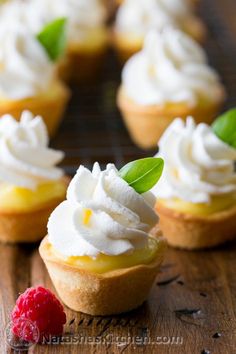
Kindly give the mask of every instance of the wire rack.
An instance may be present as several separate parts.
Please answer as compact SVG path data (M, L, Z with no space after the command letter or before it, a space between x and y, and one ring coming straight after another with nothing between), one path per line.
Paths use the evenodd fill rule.
M155 150L148 151L142 151L133 144L124 126L120 115L116 106L116 93L120 82L121 68L114 54L111 50L108 54L99 78L96 83L84 85L80 87L72 87L73 95L62 125L58 134L52 143L54 147L65 151L66 155L63 166L67 173L74 174L80 163L90 168L96 160L103 166L109 162L113 162L119 167L127 162L142 157L154 155ZM230 107L235 105L236 99L236 42L227 28L225 21L225 17L220 12L217 0L203 0L199 10L199 14L207 24L209 31L209 35L205 46L209 59L210 64L218 71L227 89L229 96L226 106Z

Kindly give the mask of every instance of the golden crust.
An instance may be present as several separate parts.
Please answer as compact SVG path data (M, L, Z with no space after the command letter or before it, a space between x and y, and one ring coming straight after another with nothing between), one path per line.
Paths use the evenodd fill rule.
M161 202L157 202L156 206L156 210L160 218L159 225L169 244L174 247L188 249L201 249L213 247L221 244L225 242L236 238L236 206L207 216L199 216L182 213L166 207Z
M204 122L210 125L219 111L225 99L225 91L222 89L221 97L218 102L210 103L209 104L190 107L185 104L178 104L166 106L158 105L143 106L134 102L134 101L127 97L122 87L118 90L117 104L121 112L127 128L134 142L140 147L146 149L156 147L158 141L166 129L177 116L185 119L189 116L194 116L196 123Z
M47 231L47 222L49 217L52 212L65 198L55 198L47 203L38 207L38 208L28 212L9 211L5 212L0 210L0 242L9 243L25 243L36 242L42 239ZM67 186L69 184L70 178L64 176L63 181Z
M0 100L0 117L5 114L11 114L15 119L19 119L21 115L24 110L29 110L35 115L41 115L47 127L50 136L53 136L56 132L59 126L65 110L68 101L70 97L70 92L68 88L63 84L59 81L55 81L49 88L47 92L41 94L41 95L33 97L20 100Z
M163 258L163 254L148 265L140 265L124 269L120 269L100 274L95 273L75 267L63 262L55 257L48 249L48 240L46 236L41 243L39 250L41 257L45 263L53 283L62 301L70 308L76 311L83 312L92 315L111 315L129 311L138 307L146 300L151 287L154 281Z

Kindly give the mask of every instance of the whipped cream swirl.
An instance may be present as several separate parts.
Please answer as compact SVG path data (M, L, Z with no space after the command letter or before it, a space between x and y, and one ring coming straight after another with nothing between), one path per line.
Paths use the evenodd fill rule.
M88 30L95 29L99 27L103 27L106 20L106 9L102 0L32 0L29 4L31 7L31 13L34 13L33 17L37 16L35 29L40 30L40 24L41 22L41 27L47 23L52 21L60 17L66 17L68 21L68 35L69 41L76 42L83 38L86 34Z
M39 116L35 117L28 111L23 111L20 122L17 122L11 115L3 115L0 120L0 183L5 183L34 190L41 183L53 180L57 180L63 176L63 171L54 166L62 160L64 156L63 152L53 150L48 148L49 140L46 127L41 117Z
M147 32L151 29L162 30L166 26L173 26L178 28L182 28L182 24L186 17L192 16L190 9L186 0L125 0L118 10L116 20L115 27L118 32L130 34L144 37Z
M168 127L159 142L159 152L157 156L161 156L165 161L165 165L163 174L159 182L152 190L157 197L166 199L175 198L194 203L209 203L213 196L225 195L236 192L236 174L234 166L236 159L236 150L223 142L215 135L210 126L203 123L196 125L193 118L189 117L186 122L178 118Z
M194 106L201 100L207 100L213 102L223 101L224 93L224 87L219 83L219 78L216 72L208 66L206 56L203 50L194 40L184 33L178 30L170 28L167 28L161 32L151 31L147 37L143 50L131 58L126 64L123 71L122 76L123 87L127 95L136 102L143 105L162 104L169 102L184 102L190 106Z
M13 22L8 24L7 21L1 21L0 26L0 97L13 100L19 100L37 95L47 90L51 82L54 78L54 66L50 61L46 52L32 33L23 25L16 21L15 24Z
M19 26L17 27L25 26L31 31L36 33L42 28L43 24L41 16L39 16L39 12L35 11L35 7L31 5L33 5L33 0L25 0L23 1L15 0L4 2L0 9L1 26L7 26L8 28L11 26Z
M147 193L140 195L121 178L120 178L117 170L114 165L109 164L105 170L101 171L99 164L95 163L92 172L82 166L78 169L77 173L71 182L68 189L67 196L67 200L63 202L57 207L49 218L48 227L49 241L59 253L66 257L73 256L90 256L95 257L100 254L113 255L125 254L131 252L136 249L145 247L147 245L149 232L157 221L157 216L152 208L155 202L155 198L151 193Z

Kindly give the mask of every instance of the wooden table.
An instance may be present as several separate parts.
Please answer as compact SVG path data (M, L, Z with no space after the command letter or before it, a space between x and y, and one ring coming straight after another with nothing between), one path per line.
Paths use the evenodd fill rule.
M28 352L37 354L98 353L184 353L188 354L213 353L231 354L236 352L236 284L235 270L236 264L236 244L231 243L219 249L205 252L187 252L169 249L163 266L154 286L147 303L139 309L131 313L113 317L92 317L66 310L68 319L65 332L68 341L73 334L77 344L66 344L31 347ZM74 95L65 120L58 135L52 145L65 151L67 155L64 166L66 171L72 174L80 163L90 167L96 159L103 164L113 161L119 166L133 159L155 153L141 151L132 144L115 107L115 94L119 82L120 72L114 57L110 55L105 65L103 76L97 85L91 85L82 89L74 88ZM0 331L1 336L0 353L12 352L5 340L5 327L8 322L9 314L19 293L23 292L27 287L41 284L53 288L37 250L37 245L23 246L8 246L0 245L1 270L0 281L1 322ZM236 86L236 23L235 19L236 5L235 0L203 0L200 11L209 27L210 35L206 46L212 65L216 67L222 76L230 95L227 106L235 106Z

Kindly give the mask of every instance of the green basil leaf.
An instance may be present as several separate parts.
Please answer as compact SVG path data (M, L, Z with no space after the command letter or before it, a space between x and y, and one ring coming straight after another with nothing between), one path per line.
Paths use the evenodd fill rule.
M137 193L141 194L151 189L157 183L161 176L163 171L164 163L163 159L159 158L154 158L146 158L137 160L129 163L122 168L119 172L120 177L124 179L132 188L134 188Z
M65 50L66 46L66 27L67 19L65 18L59 18L46 25L42 30L37 36L37 38L46 51L49 57L52 61L56 61L60 56L62 56Z
M213 122L212 127L212 128L214 132L222 141L235 148L236 148L236 109L231 109L220 116Z

